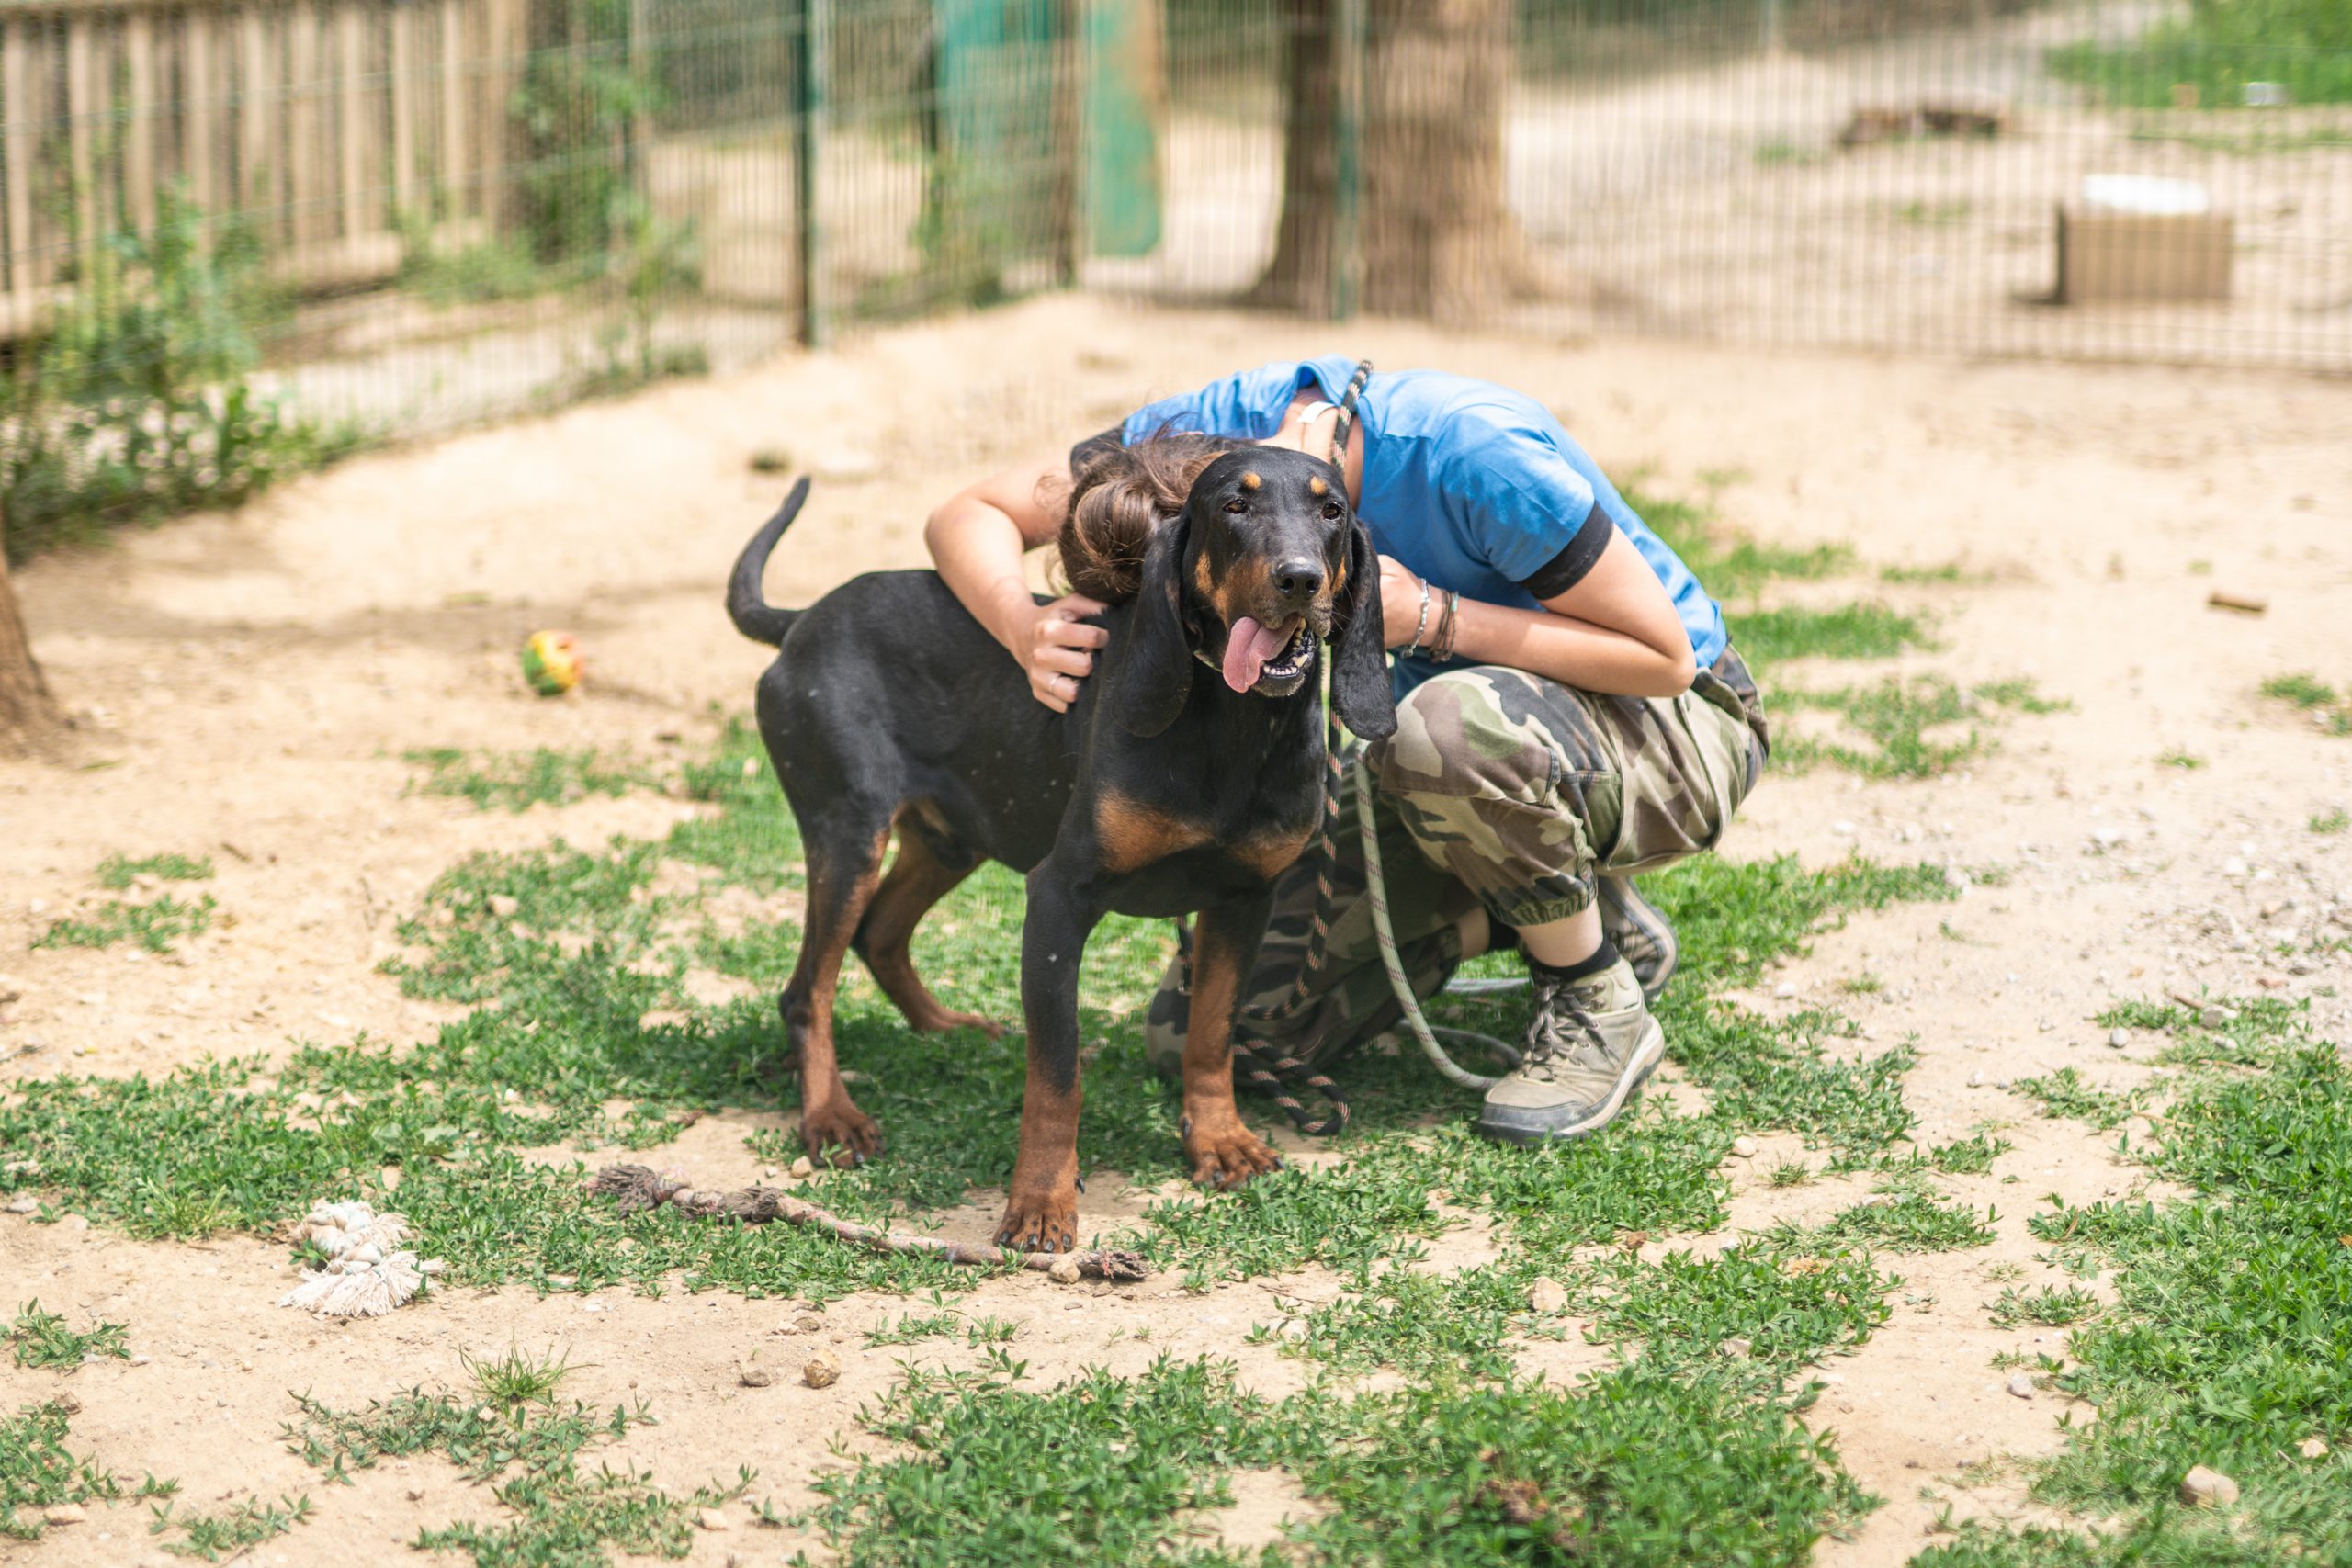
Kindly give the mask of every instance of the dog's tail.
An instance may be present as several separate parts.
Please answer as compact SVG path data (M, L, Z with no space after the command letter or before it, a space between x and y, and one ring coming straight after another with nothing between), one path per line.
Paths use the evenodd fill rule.
M766 562L785 531L793 523L807 499L810 480L806 476L797 481L775 514L760 528L740 555L730 573L726 601L728 613L737 630L751 640L778 647L799 611L771 606L764 601L762 581Z

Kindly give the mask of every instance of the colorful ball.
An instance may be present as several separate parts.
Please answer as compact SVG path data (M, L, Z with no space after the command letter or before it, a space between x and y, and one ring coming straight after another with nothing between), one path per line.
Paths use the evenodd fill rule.
M577 686L584 672L584 664L577 640L570 632L544 631L532 635L522 650L521 660L525 679L534 691L544 696L560 696Z

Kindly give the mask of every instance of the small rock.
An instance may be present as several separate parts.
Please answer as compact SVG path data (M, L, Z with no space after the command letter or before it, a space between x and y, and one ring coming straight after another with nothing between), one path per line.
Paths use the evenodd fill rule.
M68 1232L86 1232L90 1227L91 1223L87 1217L80 1214L69 1214L61 1223L60 1228Z
M1984 1074L1980 1071L1971 1073L1967 1081L1967 1087L1981 1087L1984 1081Z
M1721 1348L1724 1354L1740 1359L1747 1359L1753 1356L1753 1342L1746 1337L1731 1337L1722 1342Z
M796 1179L807 1179L814 1175L815 1168L810 1159L804 1156L795 1159L789 1168L789 1175Z
M716 1532L726 1531L731 1528L731 1522L724 1511L714 1507L707 1507L698 1511L695 1521L702 1530Z
M1752 1158L1758 1153L1758 1145L1753 1137L1741 1135L1735 1138L1731 1146L1731 1152L1735 1156L1745 1159Z
M37 1213L40 1206L40 1200L27 1193L13 1200L6 1205L6 1213L16 1215L24 1215Z
M795 1317L794 1325L796 1330L806 1333L816 1332L825 1327L823 1318L812 1314L801 1314Z
M2183 1477L2177 1492L2183 1503L2198 1506L2226 1506L2233 1505L2239 1500L2240 1489L2234 1479L2200 1464L2193 1468Z
M1080 1266L1074 1258L1067 1256L1057 1257L1047 1270L1048 1277L1057 1283L1067 1285L1078 1283L1081 1277Z
M1832 823L1832 832L1840 836L1852 836L1856 831L1856 826L1851 820L1838 819Z
M2304 1459L2314 1460L2326 1458L2332 1450L2324 1438L2314 1436L2304 1439L2298 1445L2298 1451Z
M2233 855L2224 860L2222 867L2222 874L2227 877L2239 878L2245 876L2248 873L2247 862L2238 856Z
M59 1504L48 1507L42 1516L46 1523L55 1526L69 1526L85 1522L87 1517L86 1511L81 1506L71 1504Z
M2119 1027L2110 1031L2107 1037L2106 1043L2110 1048L2120 1049L2128 1047L2131 1043L2131 1035L2128 1030Z
M412 1486L406 1489L406 1498L412 1502L422 1501L425 1495L425 1489L421 1486Z
M802 1369L803 1381L807 1386L822 1389L838 1382L841 1372L840 1359L830 1351L819 1350L810 1356Z
M2007 1390L2014 1397L2029 1400L2034 1398L2037 1391L2033 1380L2030 1375L2021 1372L2013 1375L2007 1382Z
M1781 999L1793 998L1797 994L1797 987L1793 983L1783 981L1775 986L1774 996Z
M1302 1342L1310 1336L1311 1327L1307 1319L1299 1315L1284 1319L1276 1331L1280 1337L1292 1342Z
M2094 830L2091 836L2094 841L2101 847L2110 846L2121 840L2126 836L2121 829L2110 826L2104 826Z
M1537 1280L1531 1287L1529 1293L1530 1306L1536 1312L1548 1314L1561 1312L1566 1304L1567 1296L1564 1287L1555 1280L1545 1278Z
M487 906L492 915L502 919L512 919L519 913L520 904L518 897L503 894L492 894L487 900Z
M152 1357L145 1354L138 1354L130 1358L128 1364L133 1367L141 1367L152 1364Z
M2201 1010L2199 1020L2201 1026L2210 1029L2222 1028L2234 1021L2235 1015L2230 1010L2215 1005L2209 1005Z
M744 1364L738 1369L738 1381L740 1385L748 1388L762 1388L771 1386L775 1380L773 1371L750 1364Z

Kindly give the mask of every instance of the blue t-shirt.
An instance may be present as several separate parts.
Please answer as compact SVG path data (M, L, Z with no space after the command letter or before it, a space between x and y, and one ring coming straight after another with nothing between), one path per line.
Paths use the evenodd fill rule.
M1359 397L1358 417L1364 432L1360 513L1378 549L1432 584L1480 602L1538 608L1541 602L1522 585L1570 546L1596 507L1637 549L1667 591L1690 637L1697 665L1705 670L1723 653L1729 640L1721 611L1683 561L1634 512L1589 456L1535 400L1493 384L1434 370L1374 374ZM1131 445L1168 429L1255 440L1274 434L1296 391L1314 384L1324 398L1337 402L1354 370L1354 362L1332 355L1303 362L1274 362L1146 406L1125 421L1121 438ZM1395 672L1399 697L1437 671L1432 661L1398 656Z

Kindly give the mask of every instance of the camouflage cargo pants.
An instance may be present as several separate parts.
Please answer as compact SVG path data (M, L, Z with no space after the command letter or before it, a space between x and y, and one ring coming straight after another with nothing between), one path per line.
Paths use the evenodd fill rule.
M1488 665L1453 668L1416 687L1399 705L1397 733L1363 753L1376 783L1374 814L1398 953L1417 996L1435 994L1462 961L1459 922L1478 907L1503 926L1521 927L1566 919L1592 904L1600 874L1634 874L1712 848L1757 779L1769 748L1756 687L1738 654L1729 650L1683 694L1668 700L1589 694L1520 671ZM1246 1025L1249 1032L1303 1060L1324 1065L1397 1022L1401 1014L1378 956L1353 800L1360 770L1350 766L1343 784L1327 960L1296 1009L1276 1023ZM1244 1006L1287 1001L1304 959L1317 897L1312 855L1283 874ZM1187 1022L1179 964L1170 963L1148 1013L1148 1051L1156 1066L1174 1070Z

